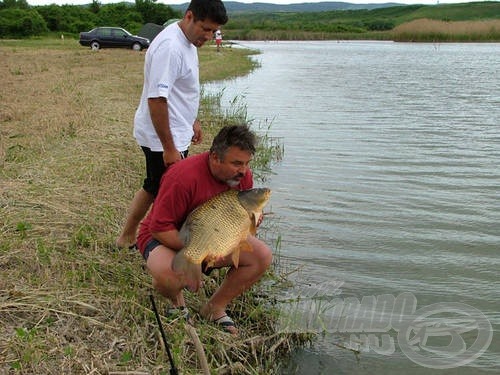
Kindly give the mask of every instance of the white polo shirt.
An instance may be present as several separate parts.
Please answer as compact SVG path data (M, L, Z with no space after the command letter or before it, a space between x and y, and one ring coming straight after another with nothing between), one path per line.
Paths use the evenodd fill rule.
M148 147L153 151L163 151L163 148L152 123L148 105L148 98L163 97L167 99L169 114L169 123L175 146L179 152L188 150L193 134L193 124L197 116L200 98L199 67L197 49L186 37L177 23L173 23L160 32L153 41L148 49L145 57L143 90L139 106L135 113L134 124L134 136L140 146Z

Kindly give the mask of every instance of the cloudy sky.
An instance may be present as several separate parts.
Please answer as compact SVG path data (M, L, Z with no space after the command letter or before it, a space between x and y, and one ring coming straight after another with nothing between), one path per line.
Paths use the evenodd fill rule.
M367 4L368 3L380 3L393 2L405 4L436 4L437 0L363 0L338 0L343 2ZM80 4L87 4L92 2L92 0L27 0L28 4L33 5L41 5L56 4L60 5L67 4L75 5ZM286 4L310 2L319 2L325 0L235 0L244 3L252 3L256 2L280 4ZM158 0L159 3L172 4L180 4L188 2L190 0ZM99 0L102 4L122 2L123 1L129 1L133 2L135 0ZM459 3L468 2L467 0L439 0L439 3ZM476 0L468 0L472 2Z

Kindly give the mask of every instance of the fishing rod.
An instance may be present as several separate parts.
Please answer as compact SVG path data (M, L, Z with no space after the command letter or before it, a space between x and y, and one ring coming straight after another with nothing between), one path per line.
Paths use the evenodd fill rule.
M172 356L170 351L170 347L167 341L165 333L163 327L161 323L160 317L157 310L154 298L152 294L150 294L150 298L153 310L155 314L156 319L158 323L161 334L164 344L168 357L171 366L170 370L170 374L173 375L178 375L178 371L176 367Z

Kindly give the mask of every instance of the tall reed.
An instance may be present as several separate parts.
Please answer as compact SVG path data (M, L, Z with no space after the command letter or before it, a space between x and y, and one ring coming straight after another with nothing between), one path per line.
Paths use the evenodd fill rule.
M453 42L460 41L464 42L477 41L500 41L500 20L474 21L461 21L451 22L426 19L420 19L402 24L394 28L392 32L392 36L395 41L442 42Z

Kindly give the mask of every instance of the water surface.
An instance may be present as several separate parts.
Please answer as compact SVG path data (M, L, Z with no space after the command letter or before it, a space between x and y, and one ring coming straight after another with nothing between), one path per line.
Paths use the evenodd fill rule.
M273 190L271 209L279 218L279 231L282 237L281 255L287 268L302 267L294 276L297 283L293 293L316 288L318 293L343 299L406 293L414 294L420 308L437 303L463 303L478 309L493 327L493 337L487 352L468 365L450 369L433 369L411 361L398 347L396 331L387 332L397 344L393 355L382 355L373 351L362 352L358 361L351 351L339 348L336 344L350 342L349 334L333 332L318 340L313 347L296 352L286 373L309 374L353 374L360 373L399 374L403 371L417 374L440 373L467 374L500 372L500 278L500 75L500 44L411 44L384 42L252 42L243 45L262 51L257 57L262 66L247 77L205 86L206 90L217 92L224 88L223 102L227 104L237 96L242 99L255 126L271 124L270 134L282 138L286 154L268 183Z

